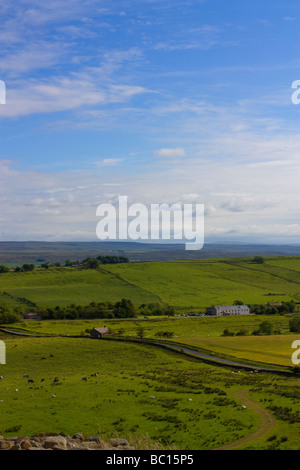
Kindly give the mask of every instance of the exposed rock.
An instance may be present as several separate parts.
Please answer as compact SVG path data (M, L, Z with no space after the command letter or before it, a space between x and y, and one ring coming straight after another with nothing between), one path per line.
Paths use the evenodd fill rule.
M6 439L2 436L0 436L0 450L52 450L56 451L71 450L135 450L134 447L131 447L126 439L118 438L113 438L108 441L103 441L99 435L90 435L85 437L82 433L76 433L72 436L61 433L62 434L52 433L41 433L29 437L25 436L13 437L9 437Z
M0 443L0 450L10 449L12 446L13 445L11 441L5 440L1 440Z
M56 446L63 448L66 448L67 446L67 440L62 436L47 436L49 437L45 437L43 445L43 447L48 448L52 448Z
M118 438L113 438L108 441L113 447L126 446L128 446L129 445L127 440L126 439Z
M24 439L21 444L20 443L22 449L25 450L26 450L30 447L32 447L32 443L27 439ZM17 445L17 442L16 443Z

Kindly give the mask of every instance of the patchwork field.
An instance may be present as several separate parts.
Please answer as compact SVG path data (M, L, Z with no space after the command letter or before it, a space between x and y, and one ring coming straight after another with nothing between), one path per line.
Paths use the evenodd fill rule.
M27 299L43 307L53 307L57 305L67 305L73 303L84 305L94 301L117 301L123 298L129 298L137 307L142 303L159 302L163 304L173 305L180 309L203 310L208 306L232 304L236 299L248 304L265 304L269 301L300 301L300 257L270 257L262 265L256 264L247 258L209 260L129 263L114 265L106 265L94 270L75 268L52 268L47 270L37 269L33 272L19 273L12 272L0 275L0 302L4 303L3 292L8 293L15 302L23 298Z
M224 355L240 359L244 359L247 361L260 362L264 364L292 367L291 356L294 350L291 346L294 340L300 340L300 334L296 335L261 336L229 337L221 337L209 338L205 337L195 338L179 338L178 341L184 344L204 349Z
M212 366L151 346L85 339L63 338L29 338L2 336L7 346L7 365L0 365L0 372L4 379L0 381L0 434L7 437L18 434L27 435L47 431L71 433L81 431L85 434L99 433L104 437L116 433L135 443L142 440L144 446L153 441L159 441L161 445L172 446L178 449L211 449L250 435L262 425L259 412L247 404L246 410L242 408L246 396L267 410L272 419L270 429L257 439L251 438L242 448L256 448L299 449L299 381L294 378L283 378L273 375L242 373L232 374L231 370ZM282 418L279 411L285 407L290 410ZM28 383L27 374L34 383ZM96 377L90 377L96 372L100 374ZM59 382L52 382L58 376Z
M299 338L289 332L290 314L218 317L156 317L127 319L27 321L5 326L20 332L34 334L35 338L0 334L7 348L7 364L0 365L0 434L7 436L51 431L56 432L93 434L99 433L105 438L116 433L141 447L157 445L182 449L210 449L224 446L243 438L237 449L298 449L300 425L300 385L298 377L240 371L214 365L151 345L120 341L97 341L87 338L87 332L94 327L108 326L112 332L122 337L134 339L142 333L145 339L157 340L167 331L169 340L231 358L291 369L292 340ZM300 258L274 257L259 265L246 258L232 259L135 263L102 266L98 269L54 268L24 273L11 272L0 275L0 305L29 309L32 302L43 307L74 304L86 305L93 301L117 301L123 298L131 299L136 307L144 303L158 302L175 306L183 312L201 311L213 304L231 304L235 299L250 304L260 303L266 305L268 301L300 301ZM270 336L253 336L253 332L266 320L272 324L277 334ZM222 337L225 328L235 336ZM236 336L243 329L246 336ZM99 376L91 377L96 371Z

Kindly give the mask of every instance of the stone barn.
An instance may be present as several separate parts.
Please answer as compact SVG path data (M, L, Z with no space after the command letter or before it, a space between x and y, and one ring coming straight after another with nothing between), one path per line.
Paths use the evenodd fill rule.
M104 336L108 335L109 333L109 329L106 327L102 327L98 328L93 328L90 333L90 335L94 338L96 338L100 339Z

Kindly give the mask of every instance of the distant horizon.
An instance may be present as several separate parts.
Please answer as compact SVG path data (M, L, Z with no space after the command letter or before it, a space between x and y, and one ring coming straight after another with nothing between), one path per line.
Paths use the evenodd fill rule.
M53 241L45 240L0 240L0 243L58 243L72 243L76 244L80 243L99 244L132 244L147 245L180 246L184 246L186 242L182 241L182 242L177 240L173 242L169 240L167 241L157 241L151 240L147 241L127 240L93 240L95 241L87 240L57 240ZM215 245L250 246L283 246L300 247L300 243L284 243L250 242L246 242L238 241L240 242L224 241L209 241L205 242L203 248L207 245Z

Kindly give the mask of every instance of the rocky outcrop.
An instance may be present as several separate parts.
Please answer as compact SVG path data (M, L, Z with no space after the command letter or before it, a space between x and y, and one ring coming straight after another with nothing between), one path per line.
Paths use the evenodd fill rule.
M15 437L6 437L0 436L0 450L62 450L62 451L69 450L135 450L134 447L130 446L127 440L122 438L115 438L105 441L98 435L85 436L81 433L77 433L72 436L54 433L46 433L42 434L37 434L30 437L25 436Z

